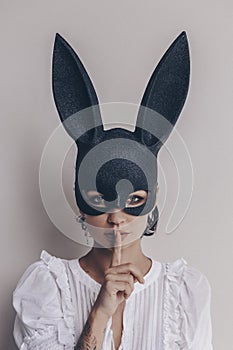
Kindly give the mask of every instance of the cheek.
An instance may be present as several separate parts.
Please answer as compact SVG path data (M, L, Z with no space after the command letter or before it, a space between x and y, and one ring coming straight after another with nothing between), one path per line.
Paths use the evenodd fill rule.
M105 215L100 215L94 216L88 215L87 217L86 215L86 220L87 224L99 227L102 227L104 223L106 220Z
M86 217L86 222L88 227L88 231L93 235L103 234L104 230L106 230L105 225L106 227L106 217L101 215L97 216L90 216Z
M140 233L140 234L145 230L147 223L147 215L143 216L141 216L135 217L135 218L130 224L132 229L135 234Z

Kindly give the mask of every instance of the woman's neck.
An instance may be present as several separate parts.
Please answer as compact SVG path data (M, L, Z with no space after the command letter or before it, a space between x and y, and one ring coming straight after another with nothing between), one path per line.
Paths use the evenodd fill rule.
M131 263L138 267L144 276L150 270L151 264L151 260L143 254L141 247L141 241L140 239L130 244L122 247L121 254L121 264L127 263ZM96 275L100 279L104 277L104 272L110 265L112 260L113 248L99 248L95 246L91 250L85 257L85 262L94 273L94 270Z

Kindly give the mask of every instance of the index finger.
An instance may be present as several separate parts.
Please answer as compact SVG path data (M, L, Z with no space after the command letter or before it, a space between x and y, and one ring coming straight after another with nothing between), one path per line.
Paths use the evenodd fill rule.
M121 244L122 244L120 231L116 230L115 232L115 236L114 247L112 258L110 265L110 267L116 266L121 264Z

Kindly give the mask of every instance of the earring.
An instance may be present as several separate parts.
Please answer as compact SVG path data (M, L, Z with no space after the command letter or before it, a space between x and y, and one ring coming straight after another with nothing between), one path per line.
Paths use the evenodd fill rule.
M82 228L84 232L85 238L86 236L86 242L88 246L89 244L89 237L91 237L88 231L86 222L85 221L85 215L79 215L76 219L76 221L80 223Z

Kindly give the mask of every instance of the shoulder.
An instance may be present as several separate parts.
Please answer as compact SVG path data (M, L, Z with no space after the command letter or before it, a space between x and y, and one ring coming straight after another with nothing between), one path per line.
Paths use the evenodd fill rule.
M200 291L200 286L201 288L202 294L205 290L209 294L211 289L210 284L205 274L195 267L191 265L182 257L183 258L181 258L174 260L176 261L163 263L165 267L165 273L168 279L169 280L180 284L181 285L185 284L189 286L193 291L198 290L196 291Z
M22 321L27 321L29 314L33 317L30 317L31 322L30 326L35 326L39 317L53 316L54 318L58 317L62 317L63 313L62 306L62 300L69 300L69 287L65 264L63 260L51 255L43 249L40 256L40 260L33 263L27 268L19 280L13 293L13 305L17 313L21 317Z
M45 287L49 294L54 292L57 288L56 277L61 276L65 277L65 265L62 260L51 255L43 249L40 256L40 260L37 261L28 266L24 273L22 275L18 282L14 292L14 295L20 291L22 292L27 290L29 287L32 293L32 291L36 292L39 289L41 294Z
M165 273L168 283L167 289L171 289L176 290L176 294L177 298L180 298L182 304L185 308L192 304L192 310L196 313L200 311L205 305L209 306L211 299L211 287L209 282L205 274L195 267L191 265L183 258L180 258L172 262L165 263Z

